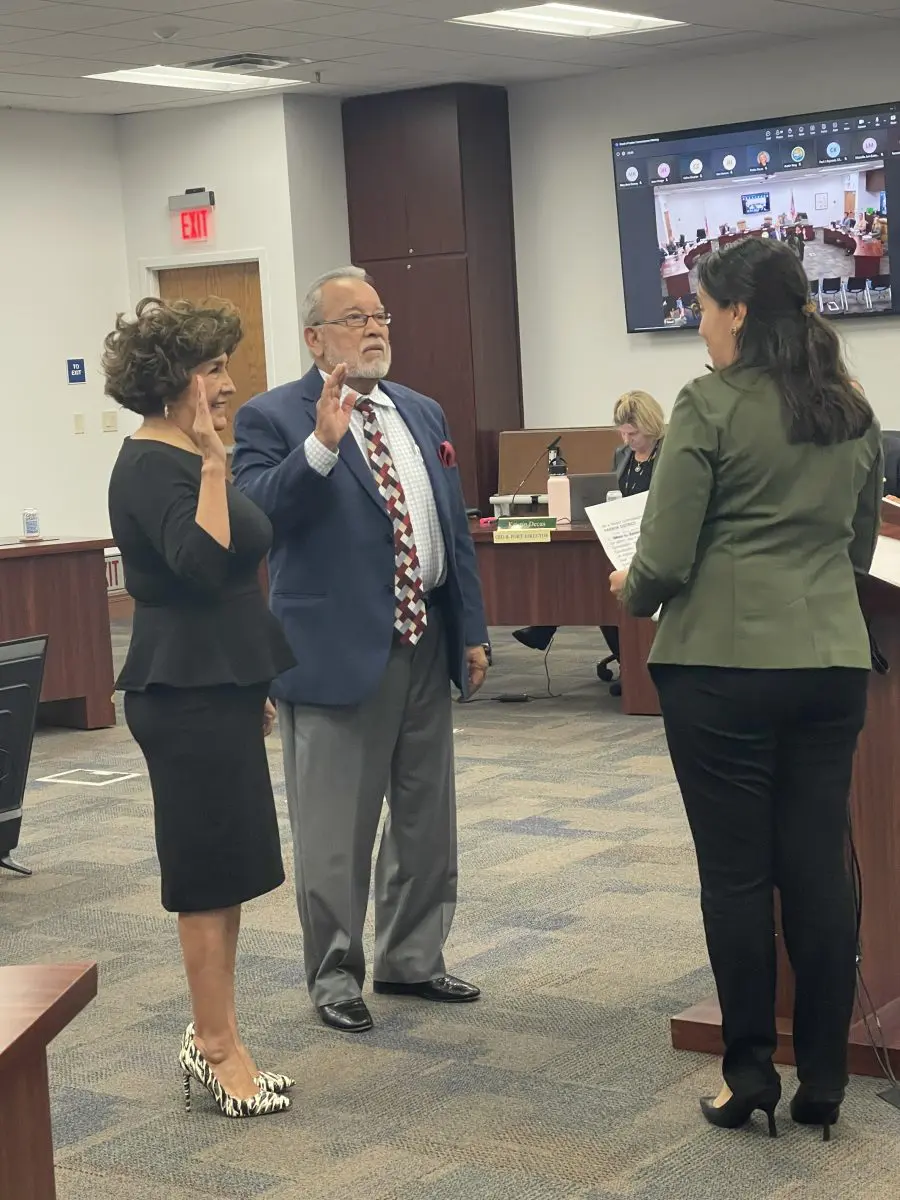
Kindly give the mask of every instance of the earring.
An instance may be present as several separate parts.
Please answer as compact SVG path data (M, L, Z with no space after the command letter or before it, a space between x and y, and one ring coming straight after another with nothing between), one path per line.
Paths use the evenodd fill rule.
M731 336L736 339L740 331L738 326L732 326L731 331Z

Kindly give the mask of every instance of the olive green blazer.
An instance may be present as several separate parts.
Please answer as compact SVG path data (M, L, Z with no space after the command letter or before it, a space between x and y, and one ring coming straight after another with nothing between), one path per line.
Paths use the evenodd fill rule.
M681 392L672 414L649 494L636 551L621 600L633 615L649 617L663 606L650 662L762 669L841 667L870 668L869 637L858 601L855 573L868 573L876 544L883 487L883 459L878 422L859 440L825 447L790 443L780 395L769 377L761 371L732 368L697 379Z

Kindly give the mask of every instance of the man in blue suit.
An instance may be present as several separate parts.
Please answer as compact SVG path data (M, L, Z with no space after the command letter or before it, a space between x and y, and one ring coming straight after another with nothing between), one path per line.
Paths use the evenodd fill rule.
M389 316L364 271L348 266L314 282L303 305L304 337L316 365L304 378L257 397L239 410L235 423L234 482L267 513L275 530L270 562L271 607L285 629L299 664L276 681L308 988L324 1024L355 1033L373 1026L361 994L366 969L362 940L375 840L385 795L389 809L375 867L375 991L445 1002L474 1001L480 989L446 973L442 952L455 909L457 880L455 795L450 681L471 696L484 682L490 653L479 581L454 452L443 412L435 401L401 386L382 383L390 367Z

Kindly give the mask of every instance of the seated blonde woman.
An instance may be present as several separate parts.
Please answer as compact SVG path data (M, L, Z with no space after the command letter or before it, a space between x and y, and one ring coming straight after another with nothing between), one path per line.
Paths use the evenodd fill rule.
M619 397L614 406L613 421L619 432L623 443L615 452L612 467L617 476L620 490L625 497L648 491L665 433L665 418L662 408L652 395L642 390L632 390ZM530 626L515 631L513 635L523 645L541 651L546 651L557 631L558 626ZM602 678L610 679L607 669L610 662L618 661L619 647L617 627L601 627L611 655L597 667ZM620 694L620 683L614 682L610 691L615 695Z

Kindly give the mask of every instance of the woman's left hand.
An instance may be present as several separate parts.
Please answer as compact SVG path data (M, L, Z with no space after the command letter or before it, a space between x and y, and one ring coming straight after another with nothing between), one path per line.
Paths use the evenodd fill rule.
M277 717L277 711L271 700L267 699L265 703L263 725L264 736L268 737L272 731Z
M610 591L615 597L619 598L626 584L628 574L628 570L618 570L612 572L609 578L610 584Z

